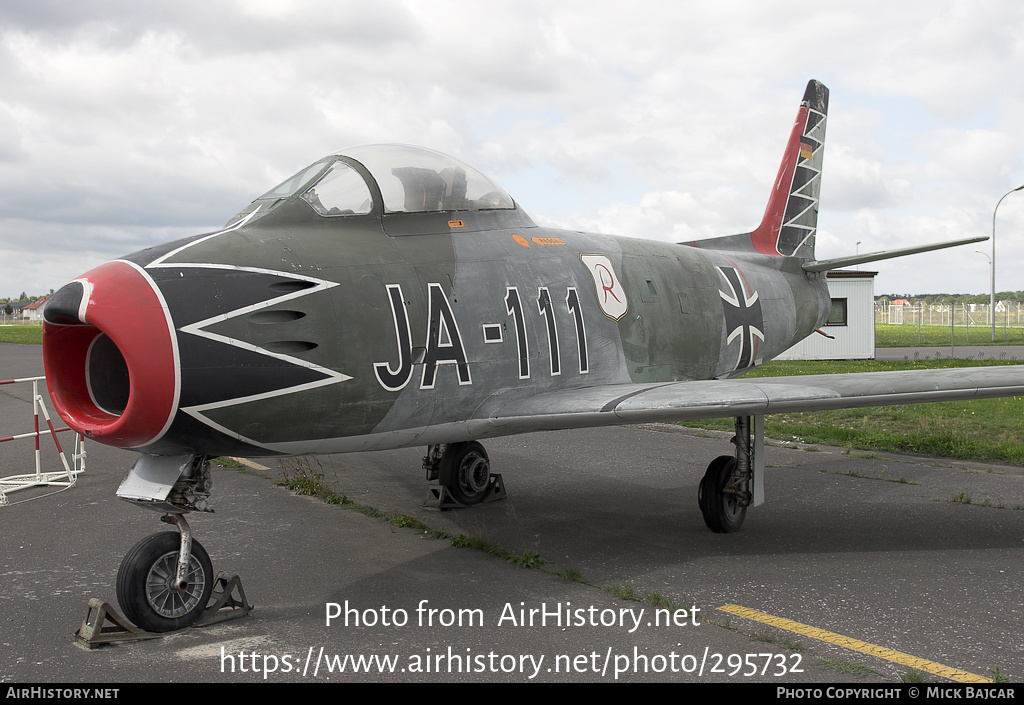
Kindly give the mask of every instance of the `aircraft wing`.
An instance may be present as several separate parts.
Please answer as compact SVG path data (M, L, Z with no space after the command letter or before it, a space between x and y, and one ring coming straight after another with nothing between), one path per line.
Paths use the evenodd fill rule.
M491 413L490 423L508 430L551 430L577 427L782 413L1024 395L1024 365L1000 366L699 381L640 384L615 384L544 393L507 404Z

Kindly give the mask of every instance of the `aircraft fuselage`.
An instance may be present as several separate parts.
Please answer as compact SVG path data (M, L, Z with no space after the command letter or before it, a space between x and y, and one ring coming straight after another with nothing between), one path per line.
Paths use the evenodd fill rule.
M328 221L297 200L243 226L138 252L123 259L146 277L165 303L176 357L178 396L165 433L153 443L125 442L150 453L258 454L330 452L401 447L493 435L466 421L485 419L504 404L538 393L603 384L696 380L731 377L772 358L823 324L830 307L823 277L803 273L796 258L709 251L689 246L536 227L521 211L405 214Z

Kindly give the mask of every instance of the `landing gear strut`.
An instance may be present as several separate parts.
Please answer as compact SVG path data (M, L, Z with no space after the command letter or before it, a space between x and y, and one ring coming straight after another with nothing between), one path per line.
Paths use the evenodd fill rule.
M698 488L698 500L707 528L716 533L731 533L741 529L748 506L756 506L763 502L763 417L754 417L753 429L750 416L736 417L735 426L736 434L732 440L736 447L735 456L720 456L710 463Z

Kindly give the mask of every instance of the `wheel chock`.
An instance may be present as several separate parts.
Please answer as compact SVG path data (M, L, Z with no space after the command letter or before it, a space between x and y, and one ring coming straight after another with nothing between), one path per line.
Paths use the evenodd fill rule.
M423 505L425 508L434 509L442 511L449 509L462 507L463 505L455 500L451 495L445 486L438 484L430 484L428 487L428 493Z
M458 508L463 508L467 506L455 499L444 485L432 482L428 487L428 494L423 506L427 508L436 509L441 511ZM484 496L480 501L479 504L500 500L506 498L506 491L501 474L493 472L490 476L489 484Z
M208 626L248 615L255 608L247 601L239 575L222 572L218 575L211 594L211 601L194 625L198 627Z
M158 638L162 635L141 630L131 624L108 603L96 598L91 598L88 603L85 615L78 631L73 634L75 644L88 649L94 649L105 644Z
M92 597L88 602L86 612L79 630L73 634L75 644L88 649L94 649L106 644L161 638L164 634L144 631L134 626L108 603ZM247 615L255 608L247 601L239 575L222 572L218 575L207 607L194 626L208 626Z

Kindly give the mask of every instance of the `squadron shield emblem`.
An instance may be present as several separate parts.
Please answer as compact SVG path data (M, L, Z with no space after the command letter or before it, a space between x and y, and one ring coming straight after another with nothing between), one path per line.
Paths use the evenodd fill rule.
M594 281L598 302L604 314L613 320L617 321L625 314L628 308L628 301L623 287L617 276L609 258L603 255L583 254L579 257L587 267Z

